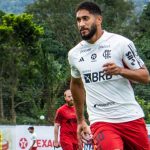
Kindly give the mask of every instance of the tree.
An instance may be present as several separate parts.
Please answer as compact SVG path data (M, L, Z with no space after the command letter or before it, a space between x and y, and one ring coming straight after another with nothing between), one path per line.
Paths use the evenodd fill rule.
M150 121L150 102L148 101L143 100L145 99L140 98L137 96L136 98L138 102L144 111L146 123L147 122L149 125Z
M138 29L140 36L144 36L149 37L150 29L149 30L150 18L150 3L148 3L148 4L143 11L143 12L139 19L138 24Z
M43 93L41 98L44 108L47 107L45 108L49 111L44 113L46 113L51 124L53 124L55 108L56 110L55 104L57 104L57 100L60 99L60 92L62 95L63 88L68 81L69 71L69 69L67 59L67 54L68 50L76 43L73 44L71 43L76 41L75 38L77 38L76 30L73 30L73 32L69 32L66 28L70 23L70 28L71 28L75 29L73 17L70 13L69 15L69 10L73 9L73 7L72 7L68 7L67 4L71 6L72 2L65 1L62 6L58 6L58 1L38 1L40 2L36 2L33 6L30 6L28 11L26 12L33 12L34 16L35 16L35 20L43 26L45 30L45 34L42 39L42 50L40 64L42 65L41 74L43 78L42 78L41 82L43 83L42 88L43 86ZM60 22L60 18L62 21L64 22ZM61 7L66 7L64 8L62 9ZM65 8L69 9L67 10ZM61 19L64 18L64 20ZM37 12L38 9L38 14Z
M128 28L132 19L134 15L133 10L134 10L133 3L131 1L117 0L114 1L110 0L95 0L97 3L101 5L103 18L104 18L103 25L105 29L110 31L112 32L116 32L118 33L127 35Z
M2 44L0 49L3 54L3 57L6 56L2 61L3 66L1 66L1 70L3 70L3 71L1 75L5 80L7 84L6 88L8 89L11 104L10 105L10 110L12 118L12 122L16 123L15 98L19 85L19 81L23 66L26 61L26 58L30 56L35 50L39 45L38 41L40 37L43 33L43 29L35 24L32 20L32 15L25 14L17 15L11 14L7 14L9 15L4 15L2 18L2 23L0 27L1 36L1 40Z
M136 26L136 31L135 29L136 33L135 42L138 49L140 53L140 55L144 61L146 66L147 66L148 70L150 70L150 53L149 49L150 45L150 31L149 27L150 21L150 4L149 2L147 6L143 11L143 12L140 17L137 21ZM135 91L136 95L137 95L141 98L148 102L149 100L150 94L149 90L150 92L150 87L149 85L145 85L137 84L139 85L135 85Z

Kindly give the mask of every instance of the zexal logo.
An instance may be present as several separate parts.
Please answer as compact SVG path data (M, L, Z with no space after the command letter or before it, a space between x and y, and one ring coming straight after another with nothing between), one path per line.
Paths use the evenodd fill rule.
M102 81L109 80L112 78L112 75L108 75L103 72L105 71L99 71L101 72L97 72L82 74L84 75L85 83L89 83Z

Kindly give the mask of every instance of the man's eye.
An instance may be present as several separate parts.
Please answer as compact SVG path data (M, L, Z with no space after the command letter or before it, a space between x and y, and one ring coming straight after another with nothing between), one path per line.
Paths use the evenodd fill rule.
M88 20L88 17L86 16L82 18L84 19L82 20Z
M82 20L79 18L76 19L78 23L79 22Z

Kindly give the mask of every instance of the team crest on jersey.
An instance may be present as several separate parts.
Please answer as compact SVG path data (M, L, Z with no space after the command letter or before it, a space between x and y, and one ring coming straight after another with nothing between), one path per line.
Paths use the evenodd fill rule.
M103 56L106 60L107 59L111 58L111 50L105 50L103 54Z

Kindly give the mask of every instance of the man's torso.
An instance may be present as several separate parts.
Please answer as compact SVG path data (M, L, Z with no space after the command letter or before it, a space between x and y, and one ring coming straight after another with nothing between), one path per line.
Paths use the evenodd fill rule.
M121 45L124 39L125 39L125 42L129 42L125 38L114 34L106 33L105 31L105 35L94 44L88 44L84 41L77 45L69 54L70 64L72 64L72 68L79 71L73 75L81 76L86 92L86 99L90 122L92 123L100 121L113 122L124 122L136 119L143 117L143 113L140 107L136 101L134 97L134 93L132 88L128 80L119 75L106 75L103 70L103 65L108 62L114 62L117 66L124 67L124 59L129 67L138 68L138 62L133 58L133 54L130 52L130 48L125 54L122 49L127 47Z
M60 140L65 138L66 139L74 141L75 144L77 142L77 138L76 134L77 130L77 120L74 106L71 107L65 104L66 105L64 105L58 109L56 115L55 122L60 124Z

